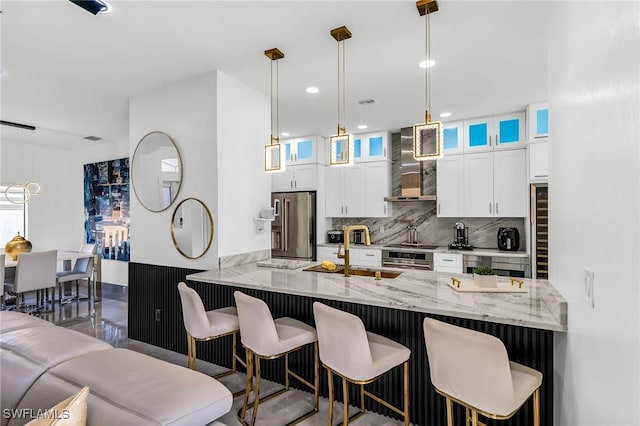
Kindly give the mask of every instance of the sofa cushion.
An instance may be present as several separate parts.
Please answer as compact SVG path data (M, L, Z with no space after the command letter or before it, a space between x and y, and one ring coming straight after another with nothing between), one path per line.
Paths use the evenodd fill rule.
M0 407L4 410L10 410L15 408L36 379L47 370L44 366L28 359L14 352L0 348L0 369L1 373L0 388ZM4 426L8 423L11 414L3 411L2 416L0 416L0 424Z
M0 348L12 351L48 368L78 356L97 351L112 349L113 347L107 343L95 338L76 331L59 327L29 327L0 334Z
M87 410L87 398L89 391L89 387L84 387L81 391L60 402L50 409L39 415L37 419L30 421L26 426L86 426Z
M231 392L217 380L196 371L162 361L143 354L126 349L115 349L107 351L98 351L69 360L51 369L47 375L52 375L80 387L89 386L91 390L91 395L105 400L143 418L153 419L156 424L169 425L183 425L206 424L226 414L231 408L233 400ZM90 397L89 404L89 424L93 424L92 401Z
M51 326L55 325L50 322L33 316L18 312L10 311L0 311L0 334L18 329L39 326Z

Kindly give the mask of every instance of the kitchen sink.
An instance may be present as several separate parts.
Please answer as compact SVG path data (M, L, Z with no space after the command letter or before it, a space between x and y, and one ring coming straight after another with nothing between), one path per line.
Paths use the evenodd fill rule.
M354 276L359 276L374 277L377 271L373 270L351 269L350 274ZM402 272L380 271L379 270L381 278L393 279L399 276Z

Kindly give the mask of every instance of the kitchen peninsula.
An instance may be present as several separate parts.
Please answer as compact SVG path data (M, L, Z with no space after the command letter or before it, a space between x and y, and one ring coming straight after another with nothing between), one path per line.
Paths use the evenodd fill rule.
M363 321L367 330L384 335L409 347L412 352L410 364L411 390L411 423L421 425L444 424L444 400L436 394L430 383L422 326L423 319L427 316L497 336L505 343L511 359L537 369L545 375L541 391L541 424L553 424L553 333L567 331L567 303L548 281L525 279L523 287L529 289L529 293L460 293L449 287L451 274L406 270L397 278L377 281L370 277L352 276L347 278L337 273L306 272L301 269L294 270L266 268L252 263L228 268L208 271L187 275L188 282L202 297L207 309L233 305L233 292L239 290L266 301L275 317L290 316L313 325L312 302L318 301L358 315ZM374 392L386 396L393 404L402 401L399 370L371 386ZM510 420L500 424L517 425L529 424L531 406L530 402ZM284 368L274 362L266 365L266 377L279 382ZM374 404L366 407L388 416L395 416L391 412ZM326 373L321 374L321 393L327 396ZM297 357L292 357L292 363L302 363L310 355L304 353ZM350 397L354 401L358 401L357 388ZM471 275L457 274L459 278L470 279ZM461 418L465 413L459 410L456 417Z

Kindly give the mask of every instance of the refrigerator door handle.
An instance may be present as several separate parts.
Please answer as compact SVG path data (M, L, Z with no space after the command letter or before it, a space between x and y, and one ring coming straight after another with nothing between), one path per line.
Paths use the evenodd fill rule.
M282 241L282 251L287 252L289 248L288 246L289 226L289 209L290 199L284 199L284 205L282 223L283 236Z
M277 198L276 198L273 200L274 216L279 216L280 214L280 206L281 200Z

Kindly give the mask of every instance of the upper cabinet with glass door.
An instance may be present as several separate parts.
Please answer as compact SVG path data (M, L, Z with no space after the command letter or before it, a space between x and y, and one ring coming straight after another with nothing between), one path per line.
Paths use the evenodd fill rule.
M322 148L317 136L308 136L306 137L280 140L282 144L284 144L285 157L287 165L318 163L322 157L319 153Z
M443 130L442 134L443 140L443 154L455 154L462 153L464 145L463 139L464 131L464 125L462 121L458 122L443 123Z
M518 113L467 120L464 121L464 152L475 152L506 148L515 148L521 146L525 140L525 113Z
M354 162L364 162L386 160L390 158L389 142L391 137L389 132L379 132L375 133L370 133L354 135Z
M549 109L547 103L538 103L534 104L527 105L528 136L528 141L541 140L546 140L549 136Z

